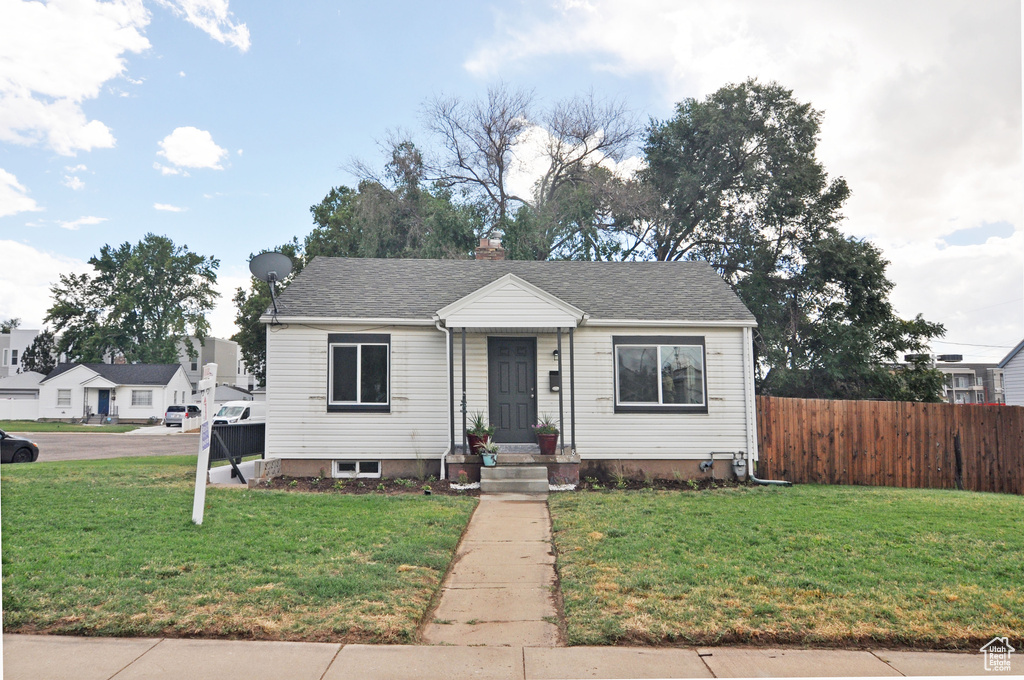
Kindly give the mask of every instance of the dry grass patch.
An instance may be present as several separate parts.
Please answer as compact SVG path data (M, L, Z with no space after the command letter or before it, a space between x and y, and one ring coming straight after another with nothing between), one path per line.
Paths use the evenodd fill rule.
M880 488L799 486L790 489L746 488L691 493L644 491L556 495L550 501L569 639L572 644L641 644L796 643L829 645L876 644L945 648L975 648L996 635L1024 636L1024 498L1006 495Z

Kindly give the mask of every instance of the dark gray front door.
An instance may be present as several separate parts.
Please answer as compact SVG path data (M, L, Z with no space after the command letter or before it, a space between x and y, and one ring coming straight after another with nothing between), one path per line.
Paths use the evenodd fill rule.
M489 375L488 387L489 397L489 416L491 424L496 427L494 441L505 443L527 443L536 440L531 427L536 419L536 338L503 338L489 337L488 341Z

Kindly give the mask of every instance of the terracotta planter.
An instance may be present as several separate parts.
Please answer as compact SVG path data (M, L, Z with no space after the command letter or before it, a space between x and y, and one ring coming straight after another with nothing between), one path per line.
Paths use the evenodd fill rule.
M467 433L467 436L469 451L474 454L479 454L482 447L488 443L490 439L490 435L479 436Z
M554 455L557 447L559 435L557 434L543 434L537 433L537 437L541 454L546 455Z

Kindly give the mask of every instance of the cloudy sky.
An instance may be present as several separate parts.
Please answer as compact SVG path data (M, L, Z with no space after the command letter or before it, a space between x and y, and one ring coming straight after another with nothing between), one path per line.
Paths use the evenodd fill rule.
M420 114L424 99L443 92L473 99L497 82L533 89L542 103L590 89L600 96L625 99L640 119L670 117L674 103L750 77L777 81L825 112L819 154L830 174L845 177L852 189L843 229L880 245L890 261L897 311L945 323L948 336L933 349L993 362L1024 337L1024 244L1021 153L1021 14L1018 0L955 1L729 0L602 0L351 3L323 2L230 4L228 0L55 0L47 2L0 1L0 318L21 317L25 328L40 327L57 274L90 269L85 262L104 245L138 240L151 231L221 260L221 304L211 321L219 337L233 333L231 291L245 281L248 254L310 232L309 208L334 186L354 181L344 167L354 158L377 160L375 141L394 129L409 130L426 145Z

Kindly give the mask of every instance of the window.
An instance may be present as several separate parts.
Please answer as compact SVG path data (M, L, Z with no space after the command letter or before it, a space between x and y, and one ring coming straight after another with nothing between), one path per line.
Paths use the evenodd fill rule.
M71 407L71 389L57 389L57 407Z
M615 369L615 412L680 412L707 413L706 378L704 367L705 342L703 337L673 336L614 336L613 340Z
M9 364L9 349L4 348L3 353L3 361L2 365L4 366L8 366Z
M380 461L334 461L333 478L381 478L381 470Z
M955 388L965 388L969 386L969 381L968 376L964 375L956 375L955 378Z
M191 368L189 369L192 371L197 371L198 369L198 360L192 360L190 364Z
M134 407L141 407L152 406L152 397L153 393L152 390L134 390L133 388L132 392L131 405Z
M328 334L329 359L328 376L328 412L352 411L390 412L389 377L390 334Z
M10 365L15 367L18 363L18 349L11 349L11 361Z

